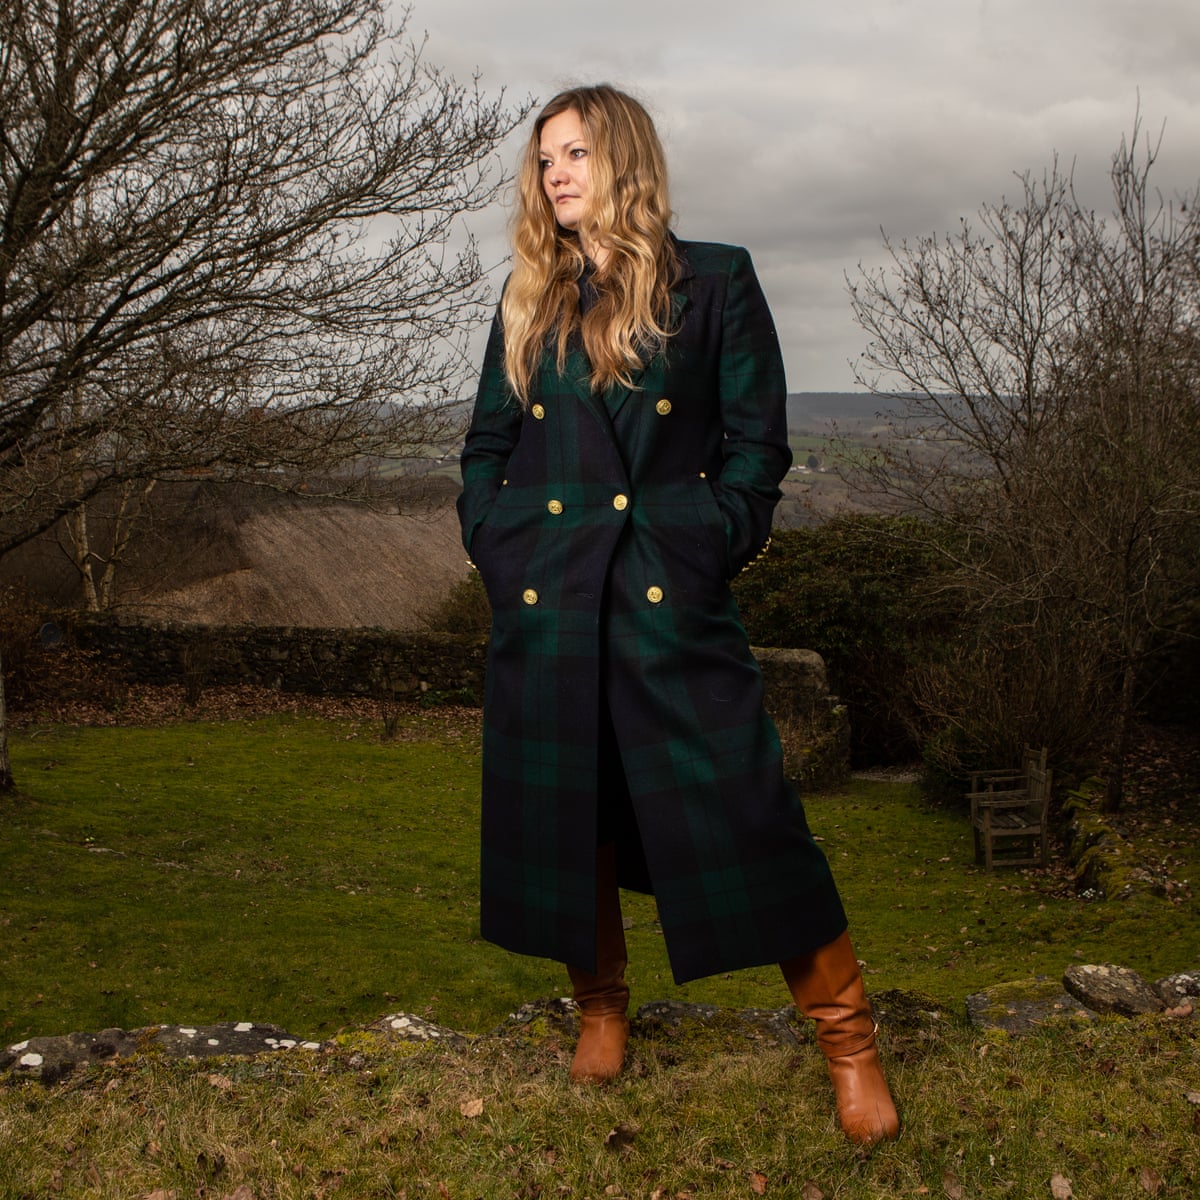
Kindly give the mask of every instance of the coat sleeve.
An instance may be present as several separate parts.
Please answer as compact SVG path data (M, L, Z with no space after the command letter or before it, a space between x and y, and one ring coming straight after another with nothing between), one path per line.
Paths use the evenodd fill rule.
M500 311L496 310L485 354L474 411L461 458L463 489L457 503L463 544L469 555L474 536L495 501L504 480L507 464L519 437L523 418L523 408L509 386L504 373L504 342Z
M763 549L769 539L774 510L782 494L779 485L791 464L792 456L787 437L786 386L783 362L774 323L748 253L739 248L731 259L721 330L719 393L722 427L724 464L714 493L725 520L732 572L736 574Z

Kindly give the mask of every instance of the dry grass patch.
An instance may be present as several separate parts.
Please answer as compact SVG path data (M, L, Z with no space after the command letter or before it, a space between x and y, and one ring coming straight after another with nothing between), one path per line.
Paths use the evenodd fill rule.
M847 1144L837 1130L823 1065L814 1049L716 1050L703 1038L690 1048L635 1040L629 1071L612 1087L580 1089L568 1083L562 1046L482 1038L465 1051L377 1045L200 1064L169 1061L153 1055L89 1071L58 1087L16 1082L0 1092L0 1194L7 1196L238 1197L550 1198L555 1196L668 1200L772 1195L812 1200L880 1200L897 1196L1048 1197L1056 1175L1079 1197L1192 1199L1200 1168L1196 1091L1200 1086L1196 1022L1154 1019L1134 1024L1107 1020L1085 1030L1066 1026L1018 1041L985 1038L962 1027L888 1039L884 1054L905 1124L901 1139L866 1153Z

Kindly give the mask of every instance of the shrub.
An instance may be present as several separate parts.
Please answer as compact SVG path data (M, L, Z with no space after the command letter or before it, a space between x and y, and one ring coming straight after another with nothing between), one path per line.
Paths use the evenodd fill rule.
M776 532L768 555L735 580L734 591L752 644L813 649L825 658L831 688L850 708L853 760L860 765L913 758L919 751L919 730L924 726L908 685L910 674L956 627L957 615L935 588L942 569L940 556L929 546L927 528L917 538L914 519L866 515L840 517L817 527Z
M10 586L0 590L0 659L4 672L6 701L13 711L55 716L65 705L83 700L110 706L118 702L123 693L121 681L110 665L102 668L94 653L78 649L71 636L72 613L52 611L38 604L20 587Z
M491 621L490 607L479 572L473 570L466 578L454 584L444 598L428 610L424 617L425 627L432 632L488 634Z

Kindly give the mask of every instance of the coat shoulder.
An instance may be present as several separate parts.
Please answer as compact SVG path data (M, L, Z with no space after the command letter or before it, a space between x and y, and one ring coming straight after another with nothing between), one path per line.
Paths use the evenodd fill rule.
M733 269L750 263L750 255L744 247L723 243L688 241L679 240L677 246L688 274L707 275L727 274Z

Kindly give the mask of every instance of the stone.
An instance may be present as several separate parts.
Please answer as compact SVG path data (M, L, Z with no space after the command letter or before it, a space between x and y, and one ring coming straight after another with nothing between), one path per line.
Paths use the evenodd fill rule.
M1164 1007L1163 1001L1143 978L1132 969L1112 964L1076 964L1067 968L1063 978L1063 985L1069 993L1094 1012L1132 1017L1161 1011Z
M513 1037L524 1040L542 1040L548 1038L574 1038L578 1032L578 1008L572 999L565 997L537 998L522 1005L491 1032L490 1036Z
M1156 981L1152 987L1167 1009L1178 1009L1189 1006L1195 1010L1200 1008L1200 970L1175 974Z
M712 1005L687 1003L678 1001L654 1001L639 1006L632 1027L640 1036L669 1040L693 1036L699 1032L739 1038L762 1044L789 1046L799 1045L802 1040L803 1019L791 1005L778 1009L757 1009L727 1010Z
M1071 1018L1092 1020L1094 1013L1065 991L1058 981L1041 976L1031 979L995 985L966 997L966 1008L969 1023L976 1028L997 1030L1016 1035L1029 1033L1054 1018Z
M365 1027L370 1032L377 1033L392 1041L442 1043L458 1046L465 1045L468 1039L456 1031L435 1024L415 1015L403 1013L395 1013L386 1015Z
M239 1056L294 1049L319 1050L322 1044L301 1039L274 1025L242 1022L191 1026L170 1025L154 1026L133 1030L109 1029L95 1033L75 1033L53 1036L35 1037L0 1050L0 1070L37 1078L49 1084L67 1076L79 1065L110 1060L152 1050L177 1058L199 1058L230 1055Z
M872 992L869 997L875 1019L880 1027L899 1034L932 1033L943 1027L947 1015L944 1005L934 997L926 993L911 989L895 988Z

